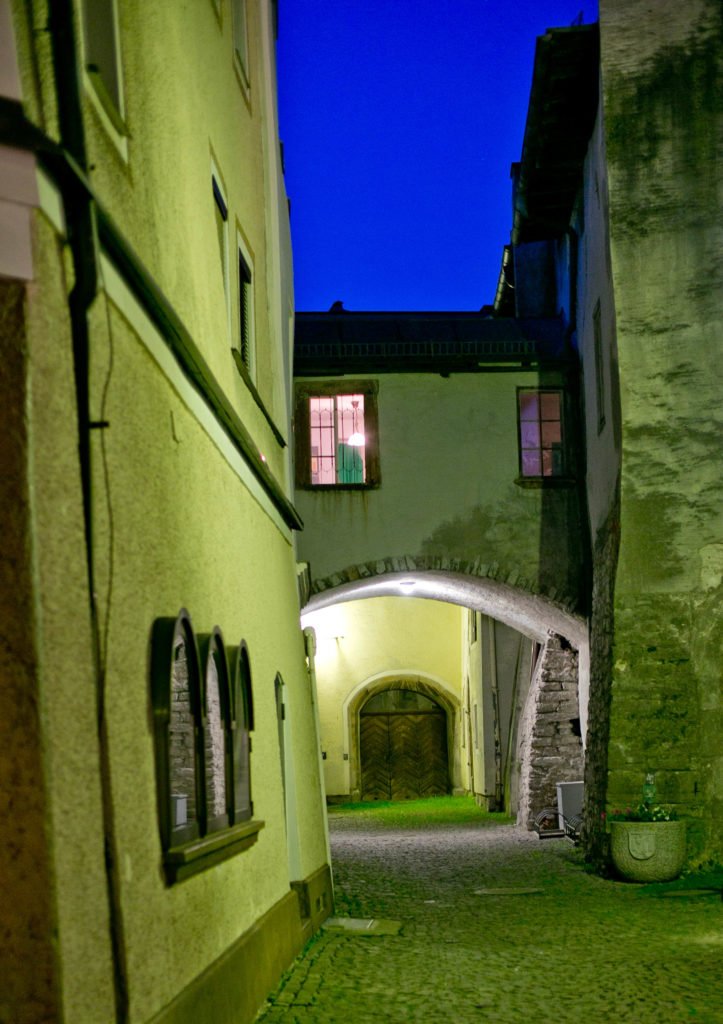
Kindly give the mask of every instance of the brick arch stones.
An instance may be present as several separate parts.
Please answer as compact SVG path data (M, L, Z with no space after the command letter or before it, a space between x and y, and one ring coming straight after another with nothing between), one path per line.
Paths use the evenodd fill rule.
M589 691L589 646L587 622L572 611L568 604L525 589L519 584L477 575L463 569L419 569L412 558L385 560L375 564L353 567L317 583L302 612L311 612L342 602L380 596L406 596L450 602L479 611L502 622L543 646L543 652L520 717L521 729L516 746L520 760L518 822L529 825L535 812L551 802L555 782L583 777L582 747L568 765L562 748L571 738L559 736L561 723L579 717L583 745L586 732ZM563 668L551 668L551 663L565 661ZM570 699L576 706L577 716L570 711ZM565 679L571 671L575 679ZM556 742L561 749L552 749Z
M573 602L563 595L534 592L527 580L513 573L502 579L488 573L492 567L478 568L476 563L459 562L444 568L429 568L428 560L405 556L349 567L324 579L314 580L303 612L315 611L341 602L375 596L409 596L445 601L474 609L499 620L540 643L544 643L550 632L562 636L572 647L581 652L588 647L587 622L573 611Z

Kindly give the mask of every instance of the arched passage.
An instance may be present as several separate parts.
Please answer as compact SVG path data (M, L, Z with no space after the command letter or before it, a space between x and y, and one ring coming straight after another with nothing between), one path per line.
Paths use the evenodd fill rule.
M309 614L369 598L421 598L469 608L516 631L514 635L534 641L536 671L530 676L530 653L518 663L525 671L499 663L499 636L485 626L484 644L469 648L470 666L477 666L463 683L453 718L447 716L455 735L449 739L452 787L467 787L487 806L507 806L520 812L520 820L528 821L555 792L555 783L582 779L583 753L581 742L586 730L588 663L587 623L568 609L544 597L500 581L449 571L380 572L380 576L345 582L311 597L303 612ZM349 784L352 797L358 800L362 793L359 740L359 714L370 693L363 685L355 704L348 698L350 713L345 715ZM387 689L399 673L386 673L381 686ZM471 779L470 761L480 759ZM463 716L467 727L460 728Z

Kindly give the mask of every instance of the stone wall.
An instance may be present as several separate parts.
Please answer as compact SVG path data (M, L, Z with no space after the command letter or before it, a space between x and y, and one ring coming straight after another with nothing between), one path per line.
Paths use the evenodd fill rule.
M723 129L723 11L718 0L661 1L653 6L645 0L602 0L600 7L602 71L610 206L610 234L620 373L622 429L621 540L616 584L607 804L637 801L646 772L655 772L659 800L674 804L689 821L689 859L723 859L723 700L720 671L723 630L723 484L720 471L720 379L716 371L723 342L723 238L720 231L720 140Z
M557 807L556 783L581 780L583 776L583 750L580 732L578 693L578 653L562 638L551 633L538 659L519 731L520 790L517 821L530 828L536 816L544 807Z
M587 731L586 736L584 827L583 840L588 858L601 868L607 861L607 836L601 816L606 803L612 679L614 616L613 601L620 531L618 501L597 533L593 554L593 588L590 630L590 682Z

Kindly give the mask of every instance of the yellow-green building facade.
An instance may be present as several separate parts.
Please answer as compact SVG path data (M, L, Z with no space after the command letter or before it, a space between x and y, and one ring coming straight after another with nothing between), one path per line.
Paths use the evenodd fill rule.
M288 217L277 134L274 55L274 3L219 0L177 3L0 3L1 124L0 269L2 488L0 759L2 794L0 1021L16 1024L249 1021L281 973L332 907L310 651L301 630L294 536L301 523L290 498L289 417L292 286Z

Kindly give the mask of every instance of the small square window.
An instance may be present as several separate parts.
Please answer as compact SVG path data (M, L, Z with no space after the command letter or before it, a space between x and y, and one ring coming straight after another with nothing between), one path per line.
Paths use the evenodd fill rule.
M523 478L543 478L562 477L565 472L563 437L563 394L561 389L518 389L518 418L520 465L520 473Z
M376 391L374 382L344 383L343 390L336 385L313 384L297 387L296 419L297 483L303 487L373 487L379 484L379 460Z

